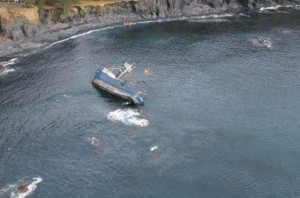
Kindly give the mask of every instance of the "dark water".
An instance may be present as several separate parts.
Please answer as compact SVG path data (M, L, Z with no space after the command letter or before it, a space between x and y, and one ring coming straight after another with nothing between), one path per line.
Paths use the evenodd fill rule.
M15 188L28 183L31 193L28 197L129 197L196 197L224 197L228 198L255 197L300 197L300 34L300 11L293 9L281 9L275 12L261 13L246 13L222 19L197 19L136 25L129 29L117 28L96 32L60 43L38 53L17 60L15 65L9 65L16 71L0 76L0 197L17 197ZM147 92L145 106L139 109L125 105L118 101L103 97L90 83L97 69L102 66L109 66L127 61L135 63L134 78L147 80L143 87ZM124 122L107 119L111 112L115 113ZM149 121L146 127L136 125L142 121ZM149 77L143 75L144 68L150 71ZM130 113L137 114L135 118L125 118ZM262 45L256 38L262 38L267 42Z

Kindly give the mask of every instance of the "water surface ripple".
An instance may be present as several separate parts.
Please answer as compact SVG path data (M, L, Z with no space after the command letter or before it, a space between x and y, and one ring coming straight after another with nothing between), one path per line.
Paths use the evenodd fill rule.
M148 197L212 197L236 197L275 198L300 197L300 99L300 56L300 10L281 8L274 12L246 13L220 19L196 19L135 25L127 29L121 27L95 32L61 42L35 54L20 59L8 67L15 70L0 77L0 197L17 197L17 186L31 184L30 197ZM90 83L97 69L125 61L135 62L136 68L133 77L147 82L138 88L147 91L145 106L139 109L110 98L104 98ZM149 75L144 77L144 69L149 69ZM138 125L142 120L146 125Z

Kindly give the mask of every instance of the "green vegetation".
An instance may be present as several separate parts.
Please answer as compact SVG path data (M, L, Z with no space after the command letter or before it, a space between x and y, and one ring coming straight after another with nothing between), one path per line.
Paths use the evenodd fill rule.
M32 6L35 2L35 0L24 0L24 3L26 7L28 7Z
M72 6L73 4L77 3L77 0L49 0L46 2L44 2L48 5L54 6L54 7L62 9L62 10L66 16L68 11ZM37 0L40 1L46 1L44 0Z

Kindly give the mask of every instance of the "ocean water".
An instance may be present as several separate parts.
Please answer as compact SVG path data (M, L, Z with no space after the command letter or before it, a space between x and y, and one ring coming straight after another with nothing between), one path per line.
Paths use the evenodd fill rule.
M241 13L232 16L187 18L175 21L137 24L129 28L118 27L94 32L59 42L40 52L5 63L9 71L0 76L0 197L47 197L51 198L82 197L105 197L140 198L144 197L229 198L253 197L258 198L300 198L300 92L300 10L292 8L275 8L251 12ZM126 61L135 64L134 79L146 81L143 85L131 84L137 89L146 93L144 107L134 107L118 100L104 97L90 84L97 68L120 65ZM27 192L19 193L17 189L23 186L27 187ZM145 68L150 72L144 76Z

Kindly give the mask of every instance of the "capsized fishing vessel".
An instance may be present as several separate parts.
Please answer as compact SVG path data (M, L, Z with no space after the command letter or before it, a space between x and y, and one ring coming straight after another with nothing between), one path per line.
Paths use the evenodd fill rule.
M134 68L132 64L125 62L124 64L124 68L104 68L100 70L97 70L96 74L93 80L92 81L92 85L101 91L103 91L108 94L129 102L133 104L141 106L145 104L144 103L143 99L139 93L137 91L126 86L127 81L122 79L121 77L123 77L126 73L130 73ZM118 74L113 74L115 70L117 70Z

